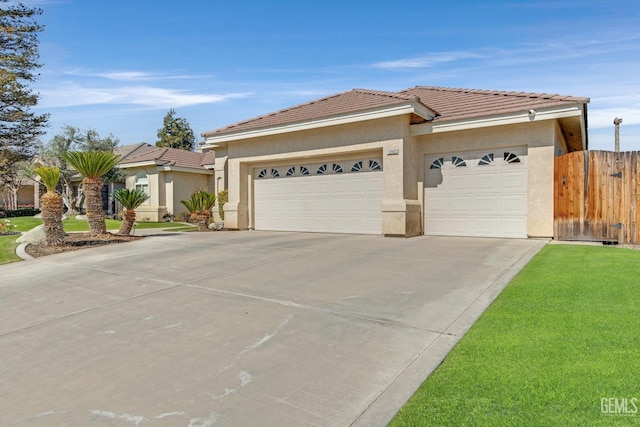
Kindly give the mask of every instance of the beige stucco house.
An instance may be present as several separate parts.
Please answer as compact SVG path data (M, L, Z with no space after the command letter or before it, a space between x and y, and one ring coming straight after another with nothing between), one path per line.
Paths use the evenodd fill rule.
M147 193L151 197L136 210L137 218L141 220L154 221L162 221L165 214L178 215L186 209L180 204L180 200L188 199L194 191L201 190L214 191L213 171L215 160L214 152L202 153L170 148L161 148L145 143L141 143L119 148L120 152L127 152L118 166L126 172L126 188L139 189Z
M215 176L217 190L228 188L229 200L225 205L225 227L237 229L278 230L382 234L388 236L442 235L526 238L553 236L553 200L554 156L587 148L587 98L543 94L417 86L397 93L358 89L337 94L231 125L205 133L202 149L216 151Z

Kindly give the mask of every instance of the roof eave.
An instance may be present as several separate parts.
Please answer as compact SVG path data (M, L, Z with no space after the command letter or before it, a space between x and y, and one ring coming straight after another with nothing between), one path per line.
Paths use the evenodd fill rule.
M222 143L240 139L246 139L326 127L396 116L408 114L416 114L422 117L426 120L432 120L437 115L434 111L419 102L409 101L410 102L394 105L389 107L358 111L338 116L325 117L299 122L291 123L275 126L221 134L209 133L202 134L205 139L202 147L209 148Z
M535 121L550 120L571 117L583 116L583 104L574 104L558 108L544 109L538 109L532 114L528 111L524 111L504 114L469 118L449 121L435 122L411 125L411 136L463 130L504 125L524 123L529 123Z
M158 160L152 160L148 161L144 161L125 163L121 163L116 166L123 169L138 167L157 166L161 166L165 164L166 164L166 162Z

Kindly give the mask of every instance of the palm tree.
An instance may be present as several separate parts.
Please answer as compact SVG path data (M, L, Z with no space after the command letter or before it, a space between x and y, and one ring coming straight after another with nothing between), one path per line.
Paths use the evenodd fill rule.
M109 152L95 151L90 151L74 152L70 151L61 156L84 177L83 182L83 187L85 196L87 216L91 235L95 235L106 234L106 228L105 217L102 203L101 194L102 182L101 177L118 164L120 160L119 156Z
M41 179L48 191L41 197L42 205L42 218L46 237L45 244L51 246L58 246L63 244L65 236L62 220L62 197L55 191L60 177L60 169L56 167L37 167L35 172Z
M114 198L123 205L124 209L123 214L123 219L118 234L123 235L129 235L136 218L136 214L135 210L150 197L144 192L137 189L132 190L123 188L114 192Z
M180 203L184 205L191 214L191 219L195 221L198 225L199 231L207 231L209 220L211 216L211 209L215 202L216 198L215 194L202 190L192 193L189 200L181 200Z

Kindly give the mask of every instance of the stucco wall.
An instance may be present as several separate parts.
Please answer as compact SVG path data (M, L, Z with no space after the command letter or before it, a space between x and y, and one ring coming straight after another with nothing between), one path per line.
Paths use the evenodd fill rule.
M528 158L528 209L527 234L531 237L551 237L553 233L553 182L554 152L558 144L557 123L553 120L528 123L433 134L416 136L417 143L421 145L420 168L419 179L423 182L424 172L424 156L430 154L461 151L497 148L513 146L526 146ZM419 184L423 188L424 182Z
M179 201L188 199L193 192L200 190L213 191L211 183L212 175L197 174L177 171L167 171L165 174L167 207L168 211L176 215L186 210L184 206Z
M259 167L329 160L342 160L369 153L383 157L382 230L385 235L411 236L422 233L424 204L424 157L429 154L521 146L527 147L528 163L528 235L550 237L553 233L553 156L566 148L558 123L553 120L412 136L408 115L361 122L235 141L228 144L225 177L219 169L215 175L226 183L229 193L229 201L225 206L225 227L243 229L253 227L253 170Z
M404 170L403 155L391 156L382 155L389 150L397 149L399 153L404 153L408 128L408 116L387 118L342 125L236 141L229 143L227 165L227 187L229 191L229 201L225 206L225 227L243 229L253 227L253 182L252 173L255 168L270 165L274 166L294 163L298 161L310 162L349 159L364 155L374 155L383 158L383 200L402 203L405 192L403 177ZM383 208L383 233L385 229L385 217ZM402 234L406 228L403 217Z

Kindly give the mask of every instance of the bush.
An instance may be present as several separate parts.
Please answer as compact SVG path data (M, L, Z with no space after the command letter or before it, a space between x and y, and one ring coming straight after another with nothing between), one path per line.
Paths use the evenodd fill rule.
M33 216L42 212L38 209L32 208L20 208L16 210L12 210L0 211L0 217L18 217ZM4 214L4 216L1 215Z
M224 220L224 210L223 208L224 204L228 202L228 190L221 190L218 194L218 210L219 216L221 220Z

